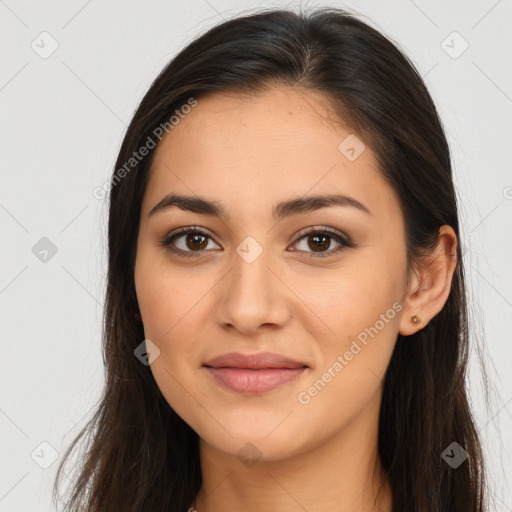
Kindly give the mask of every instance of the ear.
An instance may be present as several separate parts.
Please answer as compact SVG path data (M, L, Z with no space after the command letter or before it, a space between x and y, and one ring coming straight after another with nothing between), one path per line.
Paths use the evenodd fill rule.
M416 266L403 302L403 311L400 322L399 333L404 336L413 334L425 326L435 315L441 311L450 293L453 274L457 264L457 237L452 227L444 224L439 230L438 241L436 248L433 253L427 256ZM414 323L410 318L417 314L422 320L418 323Z

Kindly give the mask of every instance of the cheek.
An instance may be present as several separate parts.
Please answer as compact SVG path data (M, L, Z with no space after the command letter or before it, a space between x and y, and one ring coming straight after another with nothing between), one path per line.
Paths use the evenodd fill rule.
M366 328L371 326L379 319L381 314L385 314L400 297L401 279L396 270L383 265L381 261L375 259L371 261L363 261L345 268L308 279L295 279L294 290L298 296L323 323L326 328L326 334L335 340L343 339L348 336L355 336ZM395 317L395 310L390 312L391 320Z
M336 400L342 397L346 404L356 408L370 398L377 390L391 358L398 332L401 305L398 301L401 282L396 268L391 268L382 261L374 260L352 269L348 267L339 273L337 279L332 278L316 281L316 285L304 282L299 293L311 310L317 314L326 328L323 332L312 332L321 351L321 363L316 369L310 383L318 389L312 389L312 395L318 393L318 403L328 405L329 400ZM319 378L318 387L314 384Z
M190 376L201 364L201 349L204 342L204 318L209 316L205 312L208 302L207 292L212 289L215 282L214 278L203 273L186 271L174 268L161 258L155 256L138 261L136 269L136 288L144 329L145 338L155 343L160 352L159 357L153 361L150 367L158 385L172 405L177 405L183 392L183 386L190 387Z
M333 295L332 300L323 304L322 318L333 332L329 337L317 336L317 346L322 348L319 363L311 377L304 385L297 399L311 415L322 418L323 424L331 424L337 428L341 425L348 424L370 404L380 392L383 379L393 352L398 332L398 322L400 305L386 300L376 300L375 296L348 291L343 297Z
M166 344L176 337L176 331L181 330L189 317L193 317L196 308L199 304L203 295L211 288L208 277L172 266L163 255L142 251L136 264L135 275L136 291L146 336Z
M136 271L136 288L144 329L145 338L151 340L158 348L160 352L157 358L153 360L149 368L158 387L169 404L185 421L194 421L197 407L190 394L194 388L194 383L189 380L200 364L199 360L201 337L197 316L201 311L201 298L210 287L196 277L186 278L183 273L171 271L169 267L165 268L154 259L141 260Z

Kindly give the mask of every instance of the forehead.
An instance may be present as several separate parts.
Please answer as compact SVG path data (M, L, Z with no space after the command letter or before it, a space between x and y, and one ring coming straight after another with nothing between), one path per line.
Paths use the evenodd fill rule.
M280 87L267 90L258 94L224 93L210 94L199 99L196 106L187 115L183 115L170 133L165 136L156 151L157 160L168 150L176 151L183 147L184 142L196 146L198 150L219 153L227 151L233 156L238 148L244 154L251 150L250 155L255 154L291 158L286 149L292 148L295 153L308 150L312 143L318 142L317 138L325 138L326 133L330 132L331 137L325 141L324 146L334 143L340 136L339 126L343 123L328 110L326 99L319 93L286 87ZM342 128L341 132L351 133L349 128Z
M197 105L174 126L157 147L145 196L143 208L146 212L169 191L212 197L227 204L236 203L248 211L249 205L256 203L260 206L292 197L324 193L339 193L353 196L367 204L393 208L396 202L393 192L381 176L377 161L371 150L346 126L331 113L324 98L319 93L289 88L275 88L256 95L226 94L211 94L198 100ZM354 146L359 154L355 159L346 157L346 144Z

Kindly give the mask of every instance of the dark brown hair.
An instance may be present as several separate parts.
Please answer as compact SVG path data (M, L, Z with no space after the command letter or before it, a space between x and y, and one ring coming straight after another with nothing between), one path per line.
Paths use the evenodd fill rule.
M229 92L256 94L268 88L284 86L323 94L340 121L350 127L376 155L383 176L397 193L405 220L409 267L436 245L440 225L450 225L459 238L459 221L448 144L435 105L415 67L397 45L352 14L336 8L318 8L308 14L282 10L266 10L224 21L188 44L159 74L137 108L120 148L115 169L120 170L150 138L155 139L155 130L193 97L196 101L208 93ZM120 176L117 170L111 178L108 234L108 271L103 336L103 349L106 377L102 398L91 420L73 441L60 464L54 488L55 497L64 464L78 441L87 433L89 441L66 505L65 511L128 512L185 512L202 484L197 434L174 412L161 393L149 369L134 356L134 349L145 339L134 286L134 269L141 205L155 149ZM393 490L393 512L482 512L486 510L484 470L481 446L467 397L466 374L468 359L468 319L462 255L458 243L456 268L446 306L422 329L408 338L399 335L384 381L378 440L379 458ZM454 470L441 455L455 441L467 451L468 459Z

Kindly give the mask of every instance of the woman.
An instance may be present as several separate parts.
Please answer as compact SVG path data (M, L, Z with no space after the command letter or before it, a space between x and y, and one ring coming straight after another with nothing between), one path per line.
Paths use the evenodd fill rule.
M199 37L178 54L158 76L138 107L122 144L110 185L109 262L104 331L106 386L98 410L64 456L87 431L92 439L65 510L109 511L332 511L483 512L486 506L481 446L467 399L465 379L468 343L466 296L459 238L459 223L448 145L434 104L414 66L396 46L377 31L343 10L325 7L307 15L277 9L226 21Z

